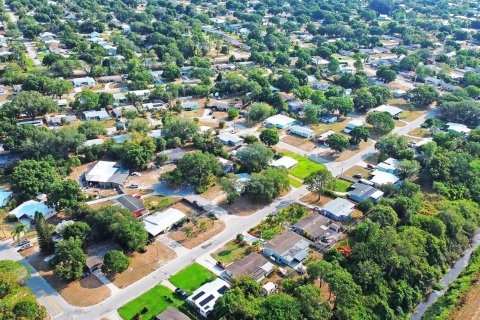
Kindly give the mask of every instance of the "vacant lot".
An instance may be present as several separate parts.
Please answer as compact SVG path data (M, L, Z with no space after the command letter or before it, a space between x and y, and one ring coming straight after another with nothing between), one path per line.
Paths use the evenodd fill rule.
M346 176L352 178L355 174L359 174L364 178L368 177L370 175L371 171L361 166L354 166L352 167L343 173Z
M92 163L88 163L78 166L79 167L74 167L73 166L72 171L68 176L68 178L74 180L74 181L78 181L80 177L88 168L94 164L94 162L90 162Z
M323 133L331 130L337 133L339 133L343 131L347 125L350 120L344 120L346 121L336 122L332 124L325 124L323 123L313 126L313 131L314 129L317 134L321 134Z
M125 320L133 320L137 314L141 313L144 308L148 308L148 312L142 315L142 319L151 319L171 306L179 308L185 302L178 297L169 289L161 285L154 286L155 287L118 309L119 315Z
M266 205L254 202L249 198L245 196L241 196L236 198L233 204L229 204L228 205L226 201L220 205L221 207L231 214L242 216L247 216L252 214L259 210Z
M408 133L409 135L421 138L426 138L431 137L431 133L430 130L421 128L418 128L414 129Z
M311 193L309 193L309 194L302 198L301 199L303 202L311 204L311 205L322 206L329 202L330 201L334 199L328 196L324 195L323 195L319 198L317 194Z
M290 174L294 176L303 180L307 177L313 172L326 168L321 164L317 163L305 157L299 155L295 153L288 151L283 151L282 154L289 157L293 158L298 161L297 166L289 171Z
M58 278L50 268L49 263L45 261L45 257L37 251L27 258L29 262L48 283L69 303L75 306L81 307L85 307L97 304L111 295L110 289L105 285L93 274L92 274L85 278L68 283Z
M176 257L175 252L167 246L157 241L156 241L147 247L147 252L142 254L137 252L129 255L130 261L130 266L124 273L109 276L109 278L117 287L122 288L126 287L139 280L157 269Z
M341 161L345 161L366 148L370 147L374 143L370 140L366 142L362 140L358 146L359 147L352 147L342 152L341 154L334 160L338 162Z
M232 240L226 244L221 248L212 254L212 257L219 261L223 263L230 263L240 259L247 255L247 247L244 243L240 243L235 240Z
M309 152L310 151L314 150L317 146L309 139L302 138L298 136L292 135L287 135L281 139L282 141L295 147Z
M176 201L180 199L181 198L176 197L172 197L158 196L154 195L156 196L152 196L146 197L142 199L147 209L152 212L159 211L169 206Z
M225 222L218 220L213 221L208 218L200 218L196 223L196 225L190 222L190 223L183 225L181 229L177 231L169 233L169 237L174 240L181 244L185 247L189 249L194 248L208 240L225 229Z
M193 264L183 269L168 279L170 282L177 287L183 289L189 294L204 284L208 282L213 281L216 277L213 273L204 267L197 263L193 263Z

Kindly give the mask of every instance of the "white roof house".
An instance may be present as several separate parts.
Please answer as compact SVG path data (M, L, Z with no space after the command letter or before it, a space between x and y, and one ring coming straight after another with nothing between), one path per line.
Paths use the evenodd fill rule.
M128 177L128 170L122 168L116 165L116 162L106 161L99 161L85 173L85 180L90 183L97 183L101 185L108 186L122 185Z
M355 119L349 122L344 130L345 133L347 133L351 132L354 128L359 127L365 125L365 121L361 118L357 118L359 119Z
M315 135L315 131L307 127L296 125L294 125L289 128L289 132L306 138L309 138Z
M92 86L96 84L96 81L91 77L83 77L79 78L71 79L75 87L88 86Z
M86 121L87 120L104 120L110 118L110 116L106 110L107 109L103 108L97 111L95 110L85 111L83 113Z
M15 215L19 219L23 218L34 219L35 215L35 212L39 212L47 219L51 217L56 214L55 209L48 206L43 202L39 202L34 200L31 200L24 202L20 205L11 211L10 210L10 214Z
M184 213L177 209L170 208L162 212L157 212L153 214L146 217L143 221L145 226L145 230L154 237L161 233L166 231L186 217Z
M277 114L266 119L264 124L268 127L275 127L281 129L286 128L292 126L295 122L296 120L292 118L279 114Z
M112 111L116 118L120 118L122 117L122 113L126 111L134 111L138 112L137 108L135 106L131 105L128 105L124 106L114 107Z
M447 130L448 132L455 133L459 133L463 135L466 135L470 133L471 129L466 126L466 125L458 123L457 123L450 122L446 124Z
M92 139L85 141L83 145L84 146L89 147L95 145L100 145L104 143L104 140L100 139Z
M387 184L397 184L400 180L400 178L392 173L378 170L374 170L371 174L373 177L369 180L377 187Z
M187 299L187 301L195 305L196 308L203 317L207 317L212 310L216 302L219 298L223 296L224 292L230 289L230 285L225 281L219 278L215 280L207 283L202 286L193 292Z
M346 199L341 198L337 198L324 205L322 209L322 213L326 216L335 220L345 220L351 217L354 209L354 204Z
M378 164L377 166L378 170L386 172L395 173L397 166L400 161L394 158L389 158L384 161Z
M283 166L284 167L288 170L294 167L298 164L298 161L290 157L284 156L280 158L281 159L271 161L270 165L274 167L279 167Z
M217 137L217 138L222 144L226 145L235 146L243 142L243 139L239 137L234 134L227 132L221 132Z
M386 112L392 115L392 117L394 117L404 111L398 107L386 105L382 105L378 107L373 109L372 111L375 112Z

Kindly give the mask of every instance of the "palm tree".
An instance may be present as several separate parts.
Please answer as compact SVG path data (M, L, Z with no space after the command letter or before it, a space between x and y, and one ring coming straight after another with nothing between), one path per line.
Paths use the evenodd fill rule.
M183 230L187 238L189 238L193 237L193 229L190 227L185 227L187 228L183 228L185 229Z
M27 231L27 225L20 223L15 226L12 232L13 236L13 238L14 240L16 236L18 241L19 240L21 236L21 234Z

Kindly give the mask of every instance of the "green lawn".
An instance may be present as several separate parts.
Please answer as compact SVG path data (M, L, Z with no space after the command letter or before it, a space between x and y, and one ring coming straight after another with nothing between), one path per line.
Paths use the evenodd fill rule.
M169 281L174 285L184 290L189 294L204 284L208 282L213 281L216 277L213 273L204 267L197 263L193 263L193 264L176 273L176 274L169 278Z
M240 259L246 256L248 254L246 253L247 247L243 244L239 243L234 240L232 240L223 247L211 255L213 258L223 263L230 263Z
M150 319L171 306L176 307L183 305L184 301L177 297L171 290L166 287L161 285L154 286L155 287L118 309L120 316L125 320L129 320L134 319L135 315L142 312L143 308L146 307L150 310L147 314L142 314L142 319Z
M290 151L286 151L281 153L284 155L293 158L298 161L298 165L288 172L294 176L303 180L312 173L322 169L326 169L324 165L317 163L303 156L297 154Z
M347 191L351 185L351 183L347 181L340 179L336 179L335 182L336 184L335 191L340 192L347 192Z
M153 211L157 211L169 206L173 203L179 198L174 197L154 196L148 196L150 197L143 198L144 203L148 210Z
M293 178L289 177L288 176L288 180L290 184L290 185L296 188L298 188L302 186L302 183L299 181Z

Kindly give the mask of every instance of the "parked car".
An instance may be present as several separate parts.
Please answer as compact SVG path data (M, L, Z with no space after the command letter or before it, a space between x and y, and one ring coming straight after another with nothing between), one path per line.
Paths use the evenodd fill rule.
M188 298L189 295L183 290L179 288L176 288L175 291L175 293L179 295L182 299L184 299Z
M139 185L137 184L131 183L133 184L130 184L126 187L130 188L135 189L139 187Z
M22 240L18 243L18 246L22 246L30 243L30 240L26 239Z
M353 175L353 178L360 179L364 177L361 175L361 174L357 173Z
M17 251L20 252L30 248L34 246L30 243L29 243L27 244L26 244L20 247Z
M376 166L372 164L367 164L367 168L375 170L373 169L376 169Z
M226 269L227 265L226 263L223 263L219 261L217 261L216 264L216 266L220 267L222 269Z
M317 206L313 208L314 210L315 211L320 212L323 210L319 207Z
M140 176L142 175L138 172L133 172L129 174L132 176Z

